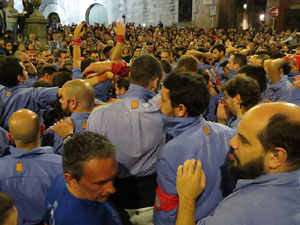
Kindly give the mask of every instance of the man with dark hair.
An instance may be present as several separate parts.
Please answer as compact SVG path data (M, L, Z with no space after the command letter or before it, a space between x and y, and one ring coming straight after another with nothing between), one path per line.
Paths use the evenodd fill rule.
M42 50L42 57L46 63L50 64L54 63L54 58L50 50L45 48L45 49Z
M242 66L238 71L238 75L241 76L245 76L250 77L257 81L257 84L258 82L260 89L261 94L262 92L263 94L266 89L267 85L267 80L266 73L263 67L262 66L250 65L244 65L246 66Z
M99 51L97 50L92 50L90 53L90 57L95 60L98 61L100 61L101 56ZM83 69L82 71L84 71Z
M0 100L4 107L1 110L1 114L0 123L1 127L8 129L8 120L12 114L14 112L19 109L26 108L34 111L39 114L43 109L47 108L48 104L53 103L57 98L58 87L50 88L26 88L23 84L27 81L28 77L27 72L24 67L21 63L19 59L10 56L0 62Z
M123 95L126 93L130 85L130 80L127 78L121 78L115 81L115 92L116 96Z
M160 150L158 155L157 168L157 179L158 187L156 191L156 196L154 216L154 224L158 225L163 224L175 224L178 203L178 199L176 187L176 168L187 159L194 158L201 159L203 163L203 167L209 171L207 175L209 183L205 193L197 200L196 213L197 220L207 216L222 199L221 176L222 172L220 168L224 165L227 153L229 149L228 142L234 134L233 130L225 126L204 120L201 115L208 106L210 99L210 95L204 78L200 76L194 76L189 73L182 73L174 72L169 75L164 82L161 94L161 98L158 102L161 109L163 123L168 135L173 138Z
M114 202L117 206L126 210L132 218L132 223L143 224L152 224L152 218L156 184L156 155L165 142L165 137L158 106L150 101L156 94L162 75L162 68L160 62L155 58L149 55L141 55L133 63L131 68L130 85L128 91L120 97L122 100L103 107L96 108L91 114L88 120L87 126L87 130L99 133L108 137L111 142L115 145L117 150L118 174L116 181L116 185L117 191L114 197ZM93 72L98 71L95 63Z
M217 80L218 80L223 83L226 79L224 76L223 72L223 68L222 65L227 62L226 54L226 50L225 45L221 44L216 44L218 45L213 46L212 50L211 48L212 56L213 58L215 63L214 64L212 72L211 70L213 80L212 81L215 85L219 85L218 84ZM214 71L217 75L217 79L216 77L216 74L215 76Z
M300 161L300 149L299 145L300 139L300 108L292 104L280 102L281 103L273 103L261 104L249 110L244 116L238 127L238 134L230 141L231 149L229 156L230 161L229 168L232 173L239 179L234 192L222 201L219 204L211 215L201 220L196 224L201 225L242 224L249 225L255 224L278 225L295 225L300 223L299 177ZM186 162L184 166L178 168L178 177L177 184L180 202L178 215L176 224L195 225L194 204L198 196L204 188L206 176L208 181L210 178L207 173L210 172L203 167L204 174L201 170L200 160L194 173L195 163L195 159L191 163Z
M199 60L195 57L190 55L186 55L179 58L176 68L177 73L178 72L189 72L193 74L197 74L199 64Z
M13 113L9 120L9 132L7 136L11 142L15 144L15 147L10 146L6 150L4 157L0 158L0 191L10 195L14 198L19 217L23 224L38 224L42 222L45 211L45 200L46 192L57 175L62 174L62 161L61 156L55 155L52 147L40 147L40 139L43 134L45 128L42 124L41 126L39 118L36 113L26 109L22 109Z
M45 67L44 65L39 73L38 78L39 78L38 81L45 81L51 84L53 84L53 78L56 73L57 73L57 69L56 66L52 65L45 65Z
M226 66L227 70L227 77L225 74L226 79L228 80L235 76L237 73L237 72L242 66L247 65L247 57L244 55L240 53L235 53L231 55Z
M56 54L57 59L57 63L56 64L57 68L59 68L63 67L64 63L69 60L70 56L70 55L67 49L59 49Z
M238 124L242 118L242 117L249 109L253 107L261 101L261 94L258 83L253 79L249 77L236 76L231 79L222 86L222 90L224 91L224 95L223 101L219 103L217 113L219 123L226 124L231 117L233 117L228 124L231 128L237 129Z
M69 138L64 146L63 163L63 168L64 174L58 176L55 180L50 188L46 197L47 212L45 218L45 223L49 225L55 224L56 225L86 224L93 225L106 224L121 225L118 215L106 201L108 200L110 195L116 191L113 183L117 171L115 155L115 148L106 137L90 132L84 133L78 133Z

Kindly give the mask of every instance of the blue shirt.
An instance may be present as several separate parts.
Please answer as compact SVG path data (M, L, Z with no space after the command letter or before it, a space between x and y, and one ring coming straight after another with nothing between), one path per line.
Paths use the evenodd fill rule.
M140 86L131 84L127 92L121 96L122 100L114 103L96 108L91 114L88 120L87 126L87 130L98 133L105 136L115 145L117 150L116 157L118 164L118 176L122 178L130 176L145 176L154 174L155 170L157 153L165 143L165 136L161 119L159 106L150 101L155 94L152 92Z
M239 124L242 118L238 118L240 119L236 119L232 121L229 125L229 127L236 130L237 131L238 124Z
M80 199L75 197L68 191L66 182L62 174L57 177L50 188L47 194L46 199L46 204L47 210L46 215L44 221L49 225L120 225L122 224L118 215L108 203L101 203L96 201L92 201Z
M293 86L291 92L290 91L289 95L287 99L287 102L295 104L299 106L300 106L300 90L295 86Z
M294 76L296 76L300 75L300 72L291 72L293 73L289 73L288 75L288 79L292 84L295 80L294 79Z
M7 130L8 128L8 121L10 117L13 113L19 109L25 108L30 110L40 115L48 106L48 104L54 102L57 98L58 87L48 88L27 88L22 85L15 86L10 88L0 85L0 100L4 106L1 111L0 126Z
M43 146L52 146L54 149L56 153L63 154L63 138L62 138L58 135L52 131L48 131L47 133L43 135ZM86 112L87 113L73 113L72 112L71 117L74 127L74 134L87 131L86 130L87 122L90 113Z
M0 158L4 152L4 151L6 147L7 146L9 145L9 141L7 137L7 133L8 133L6 130L1 127L0 128Z
M253 225L257 224L270 225L300 225L300 211L299 188L299 171L292 171L294 172L278 173L264 175L252 180L238 180L237 186L233 193L222 201L215 210L213 214L199 221L196 225L222 225L226 224L235 225Z
M267 88L264 94L263 99L265 98L270 100L274 102L281 101L286 101L289 95L290 88L292 84L288 81L288 77L286 75L282 75L284 76L281 76L281 80L273 84L269 81L267 85Z
M44 204L46 193L55 177L62 172L62 161L61 156L54 154L53 148L49 147L42 147L34 149L30 151L18 149L11 146L7 149L8 156L0 158L0 191L12 196L15 202L21 224L35 224L42 221L45 211L45 206Z
M234 130L224 125L206 121L201 117L178 118L162 116L163 121L168 135L172 136L174 138L168 142L158 154L157 171L157 183L163 191L169 195L177 195L176 182L177 168L185 162L185 160L194 158L195 159L201 160L203 170L205 171L207 179L206 188L200 197L196 200L196 219L198 220L208 215L217 205L223 198L221 184L222 172L220 168L225 164L225 162L229 148L228 142L234 135ZM167 211L162 211L154 210L154 224L159 225L175 224L177 212L177 208ZM162 202L157 195L157 202Z

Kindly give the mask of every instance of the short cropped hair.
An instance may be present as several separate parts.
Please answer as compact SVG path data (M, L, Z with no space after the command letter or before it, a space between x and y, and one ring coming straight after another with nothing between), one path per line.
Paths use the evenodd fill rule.
M0 61L0 84L4 86L11 87L18 85L19 81L18 80L18 75L23 76L24 76L23 72L23 68L20 63L20 59L17 58L13 56L8 56L10 57L6 57L4 60Z
M225 56L226 50L225 45L221 44L218 44L214 46L213 47L211 50L212 51L216 49L220 52L221 51L225 52L224 53Z
M50 74L51 75L57 72L57 69L55 65L47 64L46 65L42 67L38 75L38 78L40 78L44 77L46 73Z
M197 73L198 69L199 61L196 57L189 55L185 55L179 58L176 69L176 71L181 72L188 72Z
M123 88L127 91L130 85L130 80L127 78L119 78L121 79L116 80L116 84L119 89Z
M258 133L258 137L265 151L272 151L276 147L280 147L284 148L287 152L287 161L295 170L300 168L300 131L299 133L300 127L300 122L296 121L284 114L278 113L270 118L267 125L262 131Z
M62 157L63 165L63 169L64 173L70 173L75 180L79 181L83 175L84 167L85 162L94 158L105 159L110 158L114 158L116 152L115 148L106 137L92 132L84 132L82 133L78 133L72 136L70 140L64 145L64 151Z
M242 66L239 70L238 73L245 73L246 75L247 76L252 78L257 81L260 87L260 92L262 93L266 90L267 84L267 80L266 73L263 67L262 66L248 65L244 65L246 66Z
M234 53L233 56L234 56L233 59L233 64L239 64L240 68L241 67L247 64L247 57L244 55L240 53Z
M145 54L136 58L133 63L131 67L131 72L130 79L131 83L139 85L143 87L148 87L150 83L153 78L159 78L159 82L162 76L162 67L160 62L154 57L150 55Z
M60 89L67 81L72 80L72 73L68 72L61 71L61 72L56 73L53 78L53 86L58 86Z
M188 116L191 117L197 117L201 115L204 110L208 107L210 100L210 94L205 80L203 77L196 75L197 76L190 74L192 73L171 72L165 80L163 84L165 88L169 90L169 97L171 101L171 105L174 107L179 106L177 105L182 104L187 108Z
M222 88L223 91L227 91L230 97L234 97L238 94L239 94L242 100L241 106L242 106L247 110L248 110L253 107L261 101L261 94L259 86L257 82L253 79L249 77L235 76L223 85Z

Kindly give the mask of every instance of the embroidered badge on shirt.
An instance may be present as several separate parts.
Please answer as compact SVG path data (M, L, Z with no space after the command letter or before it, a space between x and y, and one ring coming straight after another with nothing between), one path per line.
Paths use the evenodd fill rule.
M10 95L10 91L7 91L7 92L6 96L9 97Z
M87 122L82 122L82 129L86 129L87 125Z
M131 103L132 109L137 109L138 107L138 101L132 101Z
M209 128L208 130L207 126L203 126L203 129L206 135L209 135L210 133Z
M21 163L17 163L16 168L16 172L22 172L23 166L23 164Z

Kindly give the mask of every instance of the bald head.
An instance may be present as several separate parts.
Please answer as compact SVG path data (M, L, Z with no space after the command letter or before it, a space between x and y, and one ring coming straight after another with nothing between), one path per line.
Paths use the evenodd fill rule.
M13 113L9 120L9 131L11 135L16 142L24 143L28 143L35 142L40 139L40 123L39 118L36 113L33 112L27 109L22 109Z
M282 149L278 152L285 152L286 156L284 160L287 164L283 165L284 170L281 172L288 171L298 169L300 168L300 122L300 108L293 104L281 102L271 103L261 104L249 110L244 116L242 120L243 124L240 125L244 126L246 125L251 129L256 130L256 135L263 148L265 152L274 151L280 149Z
M77 80L73 80L69 81L63 85L62 90L65 94L68 99L76 99L78 103L78 107L83 110L88 109L88 110L93 108L94 107L95 97L95 92L93 87L87 82L83 80L75 79Z

